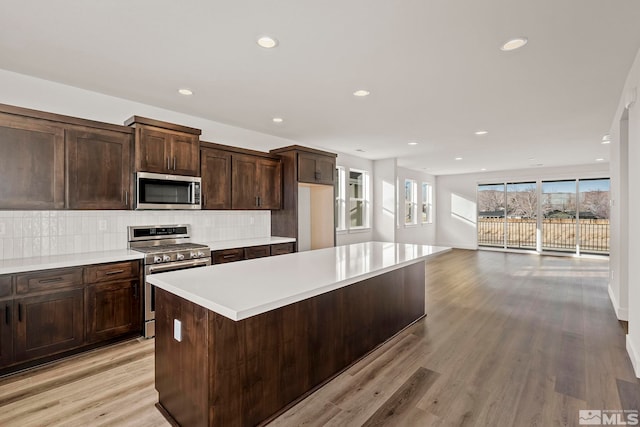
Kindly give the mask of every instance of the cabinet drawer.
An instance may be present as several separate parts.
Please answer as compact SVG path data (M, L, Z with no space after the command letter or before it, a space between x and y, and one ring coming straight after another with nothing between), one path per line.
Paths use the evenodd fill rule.
M71 287L83 287L83 268L65 268L59 269L47 270L18 275L16 282L16 291L19 295L31 292L55 290L55 289Z
M224 250L214 251L213 256L213 263L216 264L239 261L244 260L244 248L236 248L234 249L230 249Z
M0 276L0 298L8 297L12 295L13 293L11 280L11 276L7 275L5 276Z
M295 249L294 250L294 245L293 241L288 243L284 243L271 245L271 255L280 255L284 254L293 253Z
M139 261L132 261L130 262L125 262L113 263L90 266L85 269L85 281L88 283L104 282L123 279L134 278L139 276Z
M263 246L258 246L248 247L244 249L245 259L251 259L270 256L270 245L265 245Z

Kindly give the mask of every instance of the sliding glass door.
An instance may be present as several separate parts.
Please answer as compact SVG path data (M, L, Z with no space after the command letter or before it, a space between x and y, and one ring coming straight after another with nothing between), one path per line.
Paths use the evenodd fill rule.
M507 249L526 249L559 252L609 254L610 179L606 178L594 179L561 180L534 182L515 182L484 184L478 185L477 203L478 209L477 229L478 233L478 245Z

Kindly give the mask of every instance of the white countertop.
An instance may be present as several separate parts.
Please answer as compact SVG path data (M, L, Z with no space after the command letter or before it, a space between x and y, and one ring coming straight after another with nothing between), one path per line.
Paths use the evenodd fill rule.
M283 243L296 242L295 238L271 236L271 237L243 239L231 240L203 243L209 246L212 251L219 250L238 248L267 245L278 244Z
M127 249L120 250L100 251L71 254L12 259L4 260L0 260L0 274L7 274L31 271L78 266L141 259L145 258L143 253Z
M147 277L147 281L163 289L233 320L241 320L346 286L423 260L452 249L447 247L377 242L368 242L329 248L204 267L151 275Z

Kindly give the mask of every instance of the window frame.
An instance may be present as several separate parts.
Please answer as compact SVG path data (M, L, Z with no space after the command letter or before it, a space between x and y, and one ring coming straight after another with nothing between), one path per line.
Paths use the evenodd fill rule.
M403 187L404 191L404 220L403 222L405 227L409 227L418 225L417 210L418 205L417 194L417 180L409 178L405 178ZM408 214L407 206L409 206L411 211L413 214L411 217L411 222L407 222ZM411 183L410 199L407 199L407 184Z
M357 231L368 230L371 228L370 213L371 212L370 205L371 201L370 188L370 174L368 170L353 168L345 168L346 172L345 176L350 180L350 175L352 172L361 173L363 178L362 183L363 187L362 192L363 196L359 198L355 197L351 197L350 192L346 190L347 187L345 186L345 198L347 193L349 194L348 199L348 209L345 209L345 224L348 231ZM362 201L363 211L362 226L352 226L349 211L350 210L352 201ZM349 186L349 181L345 178L345 184Z
M421 214L421 224L433 224L433 185L429 182L422 182L421 185L422 192L421 193L422 200L421 201L421 205L422 209ZM423 215L426 210L426 221ZM425 186L426 188L426 194L425 191Z

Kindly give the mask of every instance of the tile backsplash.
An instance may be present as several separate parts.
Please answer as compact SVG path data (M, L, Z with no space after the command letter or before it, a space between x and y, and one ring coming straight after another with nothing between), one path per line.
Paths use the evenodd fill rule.
M202 243L248 238L265 237L270 236L270 211L206 211L192 211L0 211L0 260L7 259L88 252L127 248L127 225L139 225L192 224L192 241Z

